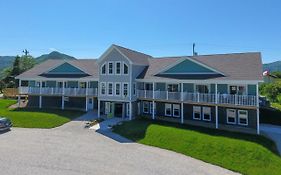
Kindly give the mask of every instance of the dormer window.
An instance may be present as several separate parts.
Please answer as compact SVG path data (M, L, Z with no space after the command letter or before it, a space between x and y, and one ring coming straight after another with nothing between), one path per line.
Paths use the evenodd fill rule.
M101 74L104 75L106 74L106 64L103 64L101 70Z
M113 62L109 62L108 65L108 74L113 74Z
M128 74L128 65L126 64L124 64L123 74L124 72L124 74Z

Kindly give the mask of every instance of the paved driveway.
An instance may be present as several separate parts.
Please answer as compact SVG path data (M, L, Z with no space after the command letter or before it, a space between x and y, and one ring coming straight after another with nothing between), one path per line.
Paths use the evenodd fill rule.
M261 124L260 127L261 133L266 136L270 138L274 141L275 141L277 147L280 155L281 155L281 126L277 126L268 124Z
M141 175L146 174L176 174L203 175L207 174L214 175L218 175L225 174L230 175L235 173L216 166L211 165L195 159L169 151L134 143L121 143L107 137L92 130L84 129L84 121L77 120L68 123L60 127L52 129L35 129L13 128L11 132L4 133L0 135L0 162L1 174L10 175L34 175L32 174L65 175L102 174L137 174Z

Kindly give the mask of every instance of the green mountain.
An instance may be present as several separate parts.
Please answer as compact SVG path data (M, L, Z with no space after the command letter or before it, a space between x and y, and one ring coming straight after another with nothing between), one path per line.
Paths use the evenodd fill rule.
M281 71L281 61L277 61L275 62L264 64L263 65L263 70L266 71L264 70L269 70L270 72L277 71Z
M6 68L12 65L15 59L15 56L0 56L0 64L1 62L0 67L0 71L1 71Z
M40 63L49 59L56 59L69 60L73 60L77 59L73 57L56 51L55 51L51 52L52 53L42 55L36 58L36 62L39 63Z

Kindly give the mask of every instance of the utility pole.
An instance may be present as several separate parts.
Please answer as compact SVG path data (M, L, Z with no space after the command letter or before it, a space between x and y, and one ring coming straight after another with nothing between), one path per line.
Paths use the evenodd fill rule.
M27 49L25 49L22 51L25 55L26 57L29 53L29 51Z

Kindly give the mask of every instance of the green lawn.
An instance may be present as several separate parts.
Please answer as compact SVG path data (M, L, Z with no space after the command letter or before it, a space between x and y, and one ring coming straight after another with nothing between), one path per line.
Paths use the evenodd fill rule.
M0 116L3 116L8 118L12 120L13 126L17 127L32 128L51 128L56 127L68 122L72 119L78 117L84 113L85 112L77 111L63 110L45 109L28 108L14 109L8 109L9 106L16 103L16 102L17 101L13 100L0 99Z
M147 120L142 119L125 122L121 125L113 127L115 132L136 142L166 149L181 153L225 168L245 174L252 175L281 175L281 158L277 154L277 150L274 142L261 136L237 133L204 128L200 127L196 127L165 122Z

